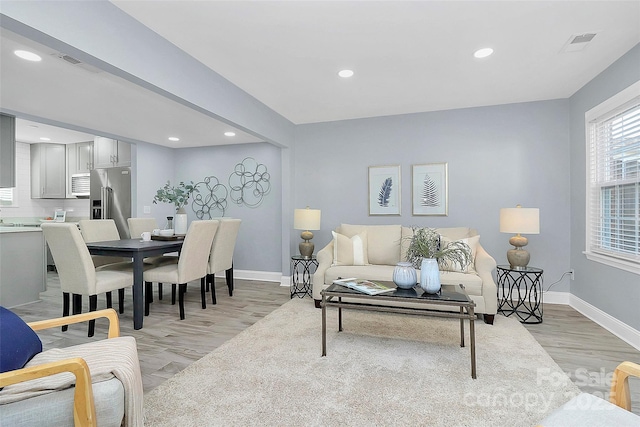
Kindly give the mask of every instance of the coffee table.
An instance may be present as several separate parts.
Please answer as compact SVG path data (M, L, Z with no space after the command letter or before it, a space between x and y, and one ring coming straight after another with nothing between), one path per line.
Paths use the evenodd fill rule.
M460 346L464 348L464 319L469 320L470 338L471 375L476 380L475 331L474 323L475 319L474 309L475 304L466 292L463 285L443 285L440 294L427 294L418 286L408 290L396 288L396 291L375 295L370 295L336 284L332 284L321 292L322 298L321 304L322 310L322 356L326 356L326 308L333 306L338 308L338 331L342 331L342 309L349 309L429 316L458 318L460 322ZM459 309L459 312L451 312L434 310L433 306L453 307ZM413 307L401 307L393 304L400 302L413 303ZM391 282L379 282L391 287L396 286Z

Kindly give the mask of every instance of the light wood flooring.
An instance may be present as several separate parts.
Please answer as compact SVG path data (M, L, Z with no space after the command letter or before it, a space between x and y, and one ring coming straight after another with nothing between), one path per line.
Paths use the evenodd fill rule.
M200 303L199 283L190 283L186 298L186 320L179 321L178 306L170 304L170 286L164 285L164 300L158 301L157 285L154 285L154 302L151 306L150 316L144 318L144 329L133 330L131 293L128 289L125 301L125 313L120 315L122 335L134 336L137 341L145 393L149 391L206 354L210 352L290 299L288 288L272 282L236 280L234 295L230 298L223 278L216 278L217 305L211 305L209 293L206 310L201 310ZM629 360L640 364L640 352L568 306L545 304L544 309L544 323L537 325L526 325L527 329L558 364L583 391L603 395L608 392L610 375L619 362ZM49 272L47 278L48 286L47 291L42 293L40 302L12 309L27 322L61 316L61 295L59 281L56 272ZM106 321L96 324L96 337L88 339L86 325L73 325L64 333L57 329L39 332L45 348L62 347L87 342L106 336ZM630 383L632 391L633 412L640 414L640 380L631 379ZM106 306L102 295L98 303L98 309ZM87 311L87 303L85 298L83 311ZM496 322L500 321L501 315L496 315Z

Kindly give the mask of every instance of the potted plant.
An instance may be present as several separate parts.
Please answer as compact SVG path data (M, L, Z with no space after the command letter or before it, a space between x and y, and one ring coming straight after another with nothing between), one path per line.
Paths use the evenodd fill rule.
M472 261L472 254L471 249L467 244L458 241L452 242L446 245L442 244L439 233L435 230L431 228L413 227L413 236L409 238L410 242L407 252L407 261L411 262L415 268L420 268L421 274L420 281L420 285L427 293L436 293L440 290L439 265L445 269L457 263L461 268L467 267Z
M187 203L190 196L194 191L199 191L194 187L193 182L186 184L182 181L176 186L171 186L170 181L169 181L160 189L159 189L154 197L153 202L155 205L159 202L168 203L172 203L176 208L176 212L179 212Z
M171 186L170 181L169 181L160 189L159 189L154 197L153 202L155 205L159 202L170 203L174 204L176 211L174 229L176 235L184 235L187 231L187 215L184 207L187 203L190 196L194 191L198 191L193 184L193 182L186 184L182 181L176 186Z

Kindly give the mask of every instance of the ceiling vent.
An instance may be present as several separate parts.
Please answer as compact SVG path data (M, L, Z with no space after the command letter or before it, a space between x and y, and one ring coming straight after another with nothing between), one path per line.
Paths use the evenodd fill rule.
M95 67L85 63L69 55L62 53L58 52L50 55L62 60L69 64L93 73L101 73L101 70Z
M560 52L576 52L584 50L588 45L592 41L597 34L594 32L576 35L572 35L562 48Z

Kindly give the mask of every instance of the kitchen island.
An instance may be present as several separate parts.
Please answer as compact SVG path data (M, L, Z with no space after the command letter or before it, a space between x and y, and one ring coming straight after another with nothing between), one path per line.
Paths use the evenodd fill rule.
M9 227L0 225L0 305L8 308L39 301L39 294L46 289L46 250L44 236L39 226L23 227L17 226Z

